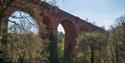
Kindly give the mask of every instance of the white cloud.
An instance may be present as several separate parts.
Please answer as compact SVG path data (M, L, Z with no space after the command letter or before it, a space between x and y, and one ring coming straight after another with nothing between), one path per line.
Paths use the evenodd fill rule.
M60 24L59 23L57 31L58 30L60 32L66 33L65 32L65 31L62 25Z
M106 19L101 19L97 21L96 22L97 26L101 26L99 27L104 26L107 31L114 22L114 20Z
M101 3L103 3L111 1L112 0L96 0L96 2Z

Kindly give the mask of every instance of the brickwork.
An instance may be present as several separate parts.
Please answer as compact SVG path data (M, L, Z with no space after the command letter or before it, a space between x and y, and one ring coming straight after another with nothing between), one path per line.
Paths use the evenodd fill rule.
M57 26L60 24L62 24L63 28L64 26L65 32L65 45L64 54L65 58L71 58L71 57L73 54L73 50L75 46L76 41L76 37L78 36L80 32L85 31L90 31L99 30L100 28L92 24L87 22L87 21L81 19L66 12L56 7L50 5L46 3L42 2L39 0L17 0L13 1L9 7L5 10L6 17L4 17L5 20L9 18L8 17L15 11L19 11L20 10L28 13L35 19L36 19L37 22L40 28L39 31L39 33L43 39L44 38L46 37L46 39L49 35L49 32L53 30L57 30ZM47 29L44 29L45 28Z

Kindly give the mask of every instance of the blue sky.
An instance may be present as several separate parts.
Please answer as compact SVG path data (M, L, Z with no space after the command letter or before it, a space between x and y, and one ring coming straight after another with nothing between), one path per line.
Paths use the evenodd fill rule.
M56 4L60 7L59 8L69 13L81 18L82 19L88 19L88 22L94 23L98 26L100 27L103 26L106 28L104 29L109 29L110 25L113 25L115 20L119 17L123 15L125 15L125 0L63 0L65 1L60 1Z

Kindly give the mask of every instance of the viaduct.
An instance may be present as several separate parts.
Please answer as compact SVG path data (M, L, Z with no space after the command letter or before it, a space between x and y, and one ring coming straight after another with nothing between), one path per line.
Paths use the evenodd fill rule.
M47 4L49 3L42 2L39 0L12 0L12 1L10 0L11 2L7 8L5 10L5 12L4 10L6 16L4 17L2 21L7 21L8 17L14 12L20 10L28 13L35 19L36 19L37 22L40 28L39 31L39 36L40 34L42 38L46 38L44 37L48 38L50 36L50 32L54 32L54 34L57 30L57 26L60 24L64 27L65 33L65 41L64 56L66 59L70 59L71 58L73 54L73 50L75 46L76 42L76 39L80 33L80 32L85 31L89 31L100 30L100 28L92 24L87 22L88 21L83 20L78 17L72 15L54 6ZM44 24L46 27L47 32L43 32L45 31L41 28L43 28L43 25L40 24ZM6 22L3 24L1 25L5 25L8 23ZM3 31L4 33L4 30Z

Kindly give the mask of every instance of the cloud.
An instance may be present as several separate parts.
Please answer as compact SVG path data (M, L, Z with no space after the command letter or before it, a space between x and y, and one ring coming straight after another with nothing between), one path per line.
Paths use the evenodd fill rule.
M97 21L96 22L97 26L101 26L99 27L104 26L107 31L114 22L114 20L106 19L101 19Z
M60 24L59 23L57 31L58 30L60 32L66 33L65 32L65 31L62 25Z
M103 3L111 1L112 0L96 0L96 2L101 3Z

